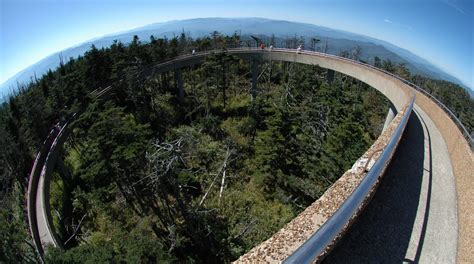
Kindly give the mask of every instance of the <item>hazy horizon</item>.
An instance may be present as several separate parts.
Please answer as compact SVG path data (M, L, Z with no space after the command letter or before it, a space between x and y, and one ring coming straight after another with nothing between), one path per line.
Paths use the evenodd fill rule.
M220 1L207 1L200 3L181 1L160 1L167 4L158 9L155 2L146 1L130 2L121 0L119 6L112 6L109 0L98 3L85 2L81 3L73 1L67 5L62 1L51 0L35 2L23 1L16 2L8 0L1 2L2 21L1 25L2 31L0 41L0 83L4 83L18 73L51 55L61 51L101 37L114 34L157 23L164 23L176 20L216 17L229 18L245 18L256 17L312 24L362 35L386 41L417 55L457 78L474 91L474 76L472 40L474 36L467 22L473 17L472 2L444 1L429 2L421 0L412 2L402 1L392 1L385 4L374 0L363 0L356 3L339 0L329 3L325 1L300 1L293 6L283 1L259 1L259 5L245 0L238 12L233 10L238 6ZM412 12L420 9L424 9L423 18L418 17L418 23L399 23L402 19L408 21L413 20ZM20 22L13 15L21 11L26 16L30 13L35 19ZM445 14L444 24L428 23L430 19L440 22L440 14ZM31 34L17 34L18 31L35 31ZM407 13L403 5L409 5L413 11ZM418 34L420 30L428 26L431 30L424 29L425 35ZM278 14L278 7L285 8L285 12ZM88 21L84 21L80 14L87 14ZM258 12L251 7L261 8L266 12ZM370 13L372 18L363 18L363 14ZM195 12L198 7L200 16L196 17ZM39 41L25 41L36 37ZM430 9L437 11L428 16ZM45 18L50 14L56 14L51 18ZM443 38L443 35L457 36L451 37ZM367 9L360 14L360 8ZM134 19L123 19L128 16ZM316 11L311 13L307 9ZM301 6L306 3L305 9Z

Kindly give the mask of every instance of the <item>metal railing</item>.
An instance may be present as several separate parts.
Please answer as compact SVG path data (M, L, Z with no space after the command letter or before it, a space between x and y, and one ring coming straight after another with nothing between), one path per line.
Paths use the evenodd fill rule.
M451 119L459 129L470 146L471 150L473 149L474 145L472 135L462 123L460 119L444 104L438 99L430 93L424 89L415 84L404 79L394 74L384 70L376 67L370 64L357 61L353 61L355 62L375 69L383 72L399 80L408 85L412 88L422 93L429 98L443 110ZM329 55L332 56L334 55Z
M474 148L474 142L472 137L472 133L470 133L455 114L446 106L434 96L427 91L416 85L407 81L406 82L407 84L411 86L415 89L421 92L429 98L435 103L453 120L455 124L460 130L466 140L470 146L471 150L471 152Z
M359 185L336 212L302 245L291 255L283 263L311 263L317 260L321 256L325 254L328 247L332 245L334 241L350 222L352 218L356 216L363 203L377 182L381 174L388 164L391 158L394 153L405 128L413 108L415 99L414 95L405 112L400 123L396 129L389 142L380 156Z

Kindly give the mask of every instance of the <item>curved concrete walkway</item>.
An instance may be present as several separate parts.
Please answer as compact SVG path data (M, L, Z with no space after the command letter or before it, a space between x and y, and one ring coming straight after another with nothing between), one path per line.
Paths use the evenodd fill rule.
M30 226L30 230L33 236L38 251L42 256L46 246L51 245L57 247L61 245L55 235L54 227L52 221L51 211L49 201L50 176L56 160L58 149L62 144L61 138L65 138L66 134L64 133L67 123L56 135L56 136L45 142L39 155L45 157L40 161L38 160L32 170L29 186L28 195L28 213Z
M420 107L415 107L416 115L412 114L405 137L400 141L400 147L373 201L344 239L328 258L326 262L421 262L452 263L456 261L458 219L457 218L455 181L453 171L456 173L456 180L461 177L469 179L464 168L472 167L472 163L454 150L449 150L444 140L453 125L445 113L431 106L431 102L420 101L421 106L433 117L436 122L432 121ZM334 57L328 57L321 54L298 54L286 51L271 52L245 51L229 51L243 59L277 60L319 65L355 77L377 89L390 99L397 109L404 107L411 97L412 89L404 83L376 70L357 63ZM48 224L49 202L49 179L41 173L36 200L37 227L33 224L31 228L37 228L42 242L46 244L54 244L54 229ZM199 63L203 60L206 54L199 54L195 56L186 56L154 67L147 74L163 72ZM453 168L450 158L457 154L460 159L454 159ZM447 138L448 145L453 146L451 139ZM463 201L470 196L462 195ZM446 118L450 122L440 122ZM467 239L466 245L471 246ZM460 140L461 145L466 143ZM443 128L444 123L447 127Z
M455 263L457 251L457 210L455 180L449 157L447 146L440 132L433 122L423 110L415 105L415 111L411 117L404 135L395 156L386 173L372 201L342 240L325 260L326 263Z
M38 234L43 248L50 244L57 246L57 244L55 240L48 224L48 220L46 212L47 208L45 199L45 195L44 191L45 187L45 179L43 171L39 179L36 197L36 217L38 230ZM44 166L42 170L44 171Z

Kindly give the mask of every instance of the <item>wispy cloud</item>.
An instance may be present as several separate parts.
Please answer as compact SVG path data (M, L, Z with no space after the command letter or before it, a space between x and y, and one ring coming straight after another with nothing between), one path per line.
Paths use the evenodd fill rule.
M457 0L440 0L444 3L448 5L460 13L464 15L466 14L466 10L462 7L460 5Z
M386 23L399 27L403 28L407 30L411 31L414 29L411 26L399 23L397 23L389 19L385 18L383 21Z

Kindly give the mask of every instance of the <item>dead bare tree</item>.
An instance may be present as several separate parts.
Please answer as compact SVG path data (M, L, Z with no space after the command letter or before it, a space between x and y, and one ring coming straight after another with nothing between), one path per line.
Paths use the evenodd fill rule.
M234 239L236 239L240 237L246 233L251 229L253 228L253 227L258 221L257 219L253 219L247 223L238 235L234 236Z
M220 205L220 203L224 187L225 182L226 174L227 163L229 158L232 153L228 146L227 149L224 160L222 167L222 177L220 189L218 201L218 205Z
M75 237L76 237L80 229L81 225L83 221L86 216L86 214L85 213L79 221L77 225L72 224L71 226L72 228L72 235L64 242L64 246L65 245Z
M288 73L288 77L286 81L284 83L284 89L285 89L281 97L281 101L285 101L288 108L292 107L294 105L292 104L295 100L295 97L293 96L292 91L293 86L292 82L294 74L294 69L295 65L292 63L288 65L288 70L287 68Z
M311 141L311 143L308 147L318 152L322 146L322 138L328 134L329 123L329 119L330 107L326 106L313 102L313 97L309 97L309 100L305 103L311 105L311 111L307 112L301 112L300 119L302 121L302 125L303 131L308 137Z
M362 52L362 48L361 47L357 45L356 47L351 50L352 56L350 57L354 60L359 60Z
M220 203L225 183L225 181L227 173L226 169L229 162L229 157L233 154L234 150L227 147L226 153L222 164L219 168L218 173L214 174L214 178L203 197L201 199L199 203L199 207L200 205L201 207L205 200L208 196L218 177L221 175L221 182L219 194L218 203L220 206Z
M172 168L175 163L180 162L185 163L182 156L182 148L185 140L184 136L177 139L169 142L156 142L152 145L156 148L153 153L146 153L146 157L149 164L151 164L150 172L144 177L137 181L132 184L132 186L146 182L147 185L151 185L155 184L159 181L160 177L164 177Z
M215 176L211 184L208 188L206 192L202 198L199 203L199 208L203 203L204 201L207 197L215 182L219 175L219 173L217 174L215 174Z

